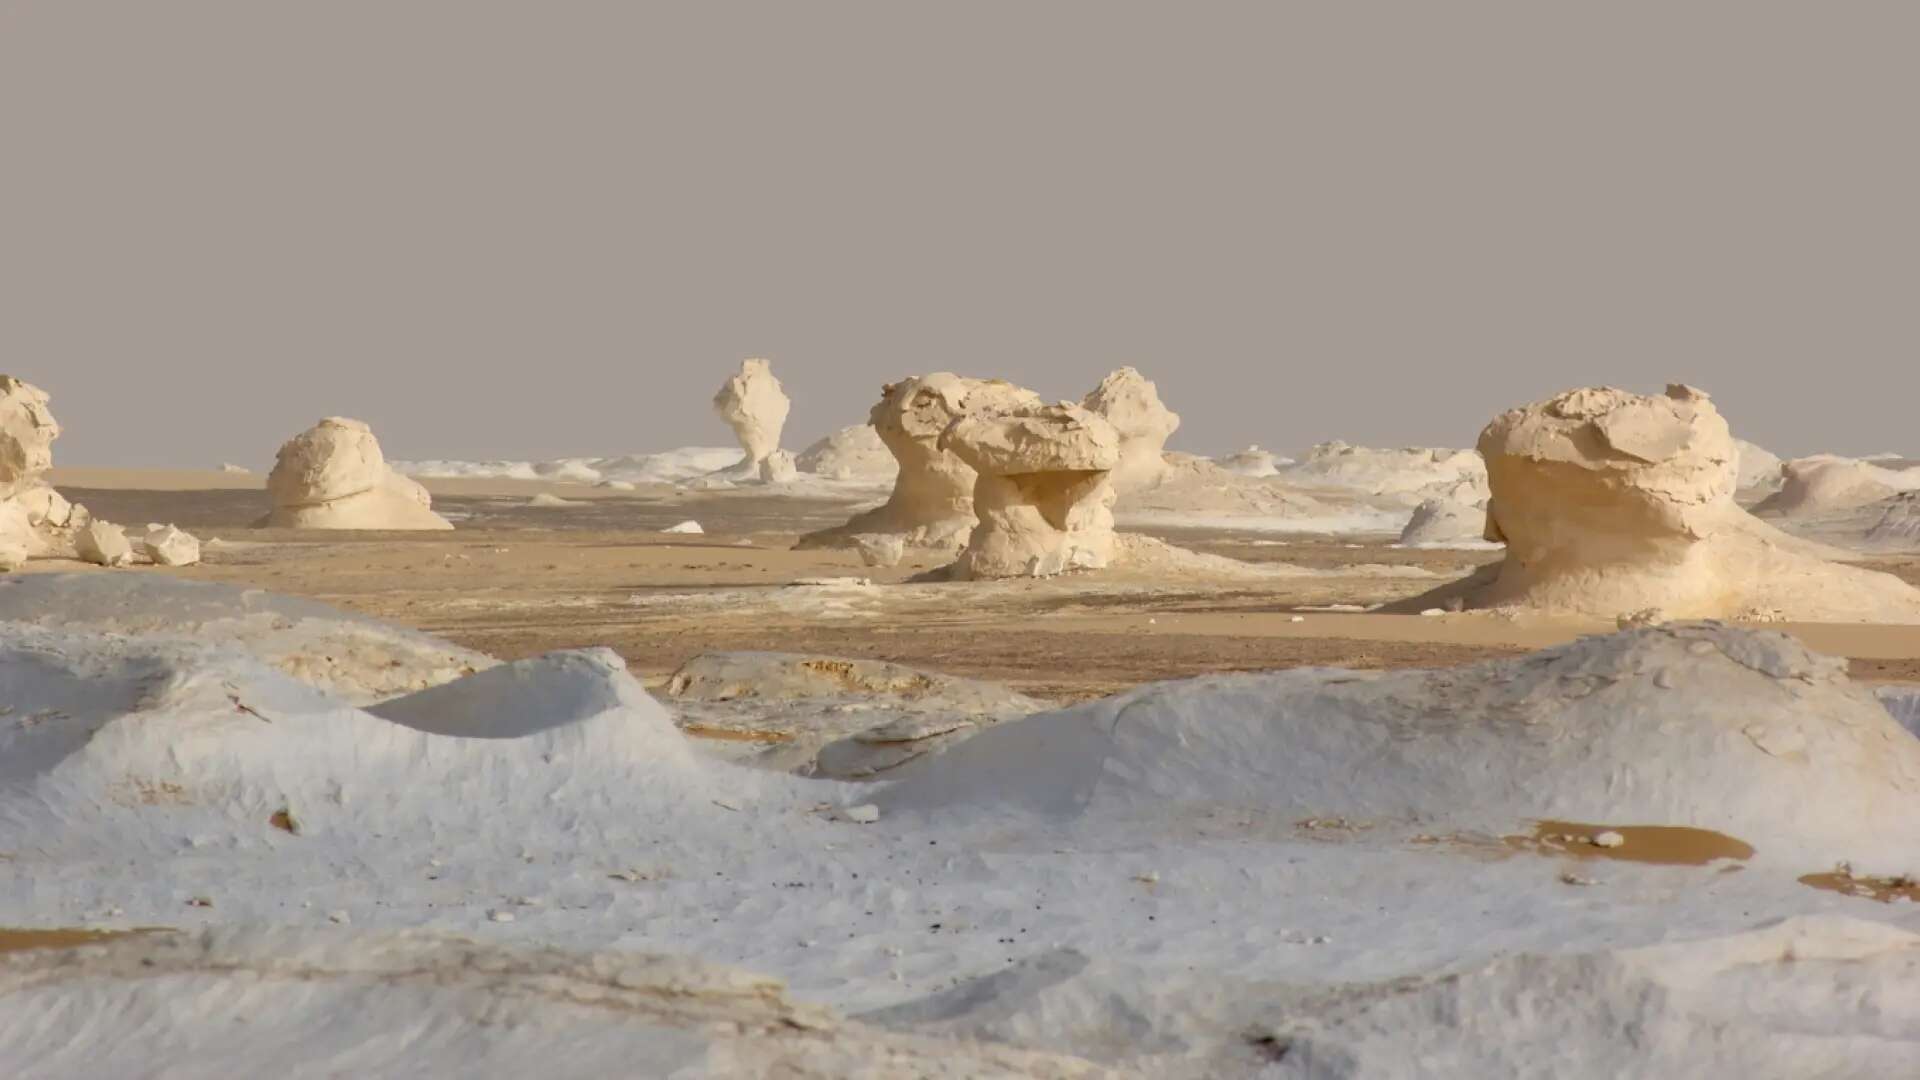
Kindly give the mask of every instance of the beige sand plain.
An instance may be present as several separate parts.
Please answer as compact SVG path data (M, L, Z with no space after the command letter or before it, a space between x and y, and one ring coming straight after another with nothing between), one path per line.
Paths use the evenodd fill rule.
M1116 569L1043 581L952 583L911 580L935 567L924 560L886 569L865 568L851 551L791 550L798 534L845 520L851 497L778 497L750 491L690 492L663 485L627 492L536 481L432 480L435 507L456 522L453 533L343 533L249 528L266 507L263 474L60 468L52 480L70 497L113 522L174 522L202 537L206 561L192 568L130 570L252 585L333 604L420 629L509 660L566 647L610 645L647 678L661 679L693 655L712 650L765 649L884 659L957 674L996 678L1037 696L1070 701L1150 681L1205 673L1313 666L1372 668L1449 665L1526 651L1613 628L1598 621L1461 614L1416 616L1316 609L1369 605L1411 597L1497 558L1495 551L1400 550L1386 536L1366 540L1189 529L1149 530L1176 545L1251 563L1244 573L1198 568ZM1819 650L1849 657L1857 678L1920 682L1920 626L1775 624ZM1861 562L1920 583L1920 558L1882 558ZM661 530L686 518L701 521L705 535L662 534ZM577 505L532 508L526 501L545 491ZM1306 574L1261 574L1278 563L1303 568ZM76 569L76 564L40 561L32 570Z

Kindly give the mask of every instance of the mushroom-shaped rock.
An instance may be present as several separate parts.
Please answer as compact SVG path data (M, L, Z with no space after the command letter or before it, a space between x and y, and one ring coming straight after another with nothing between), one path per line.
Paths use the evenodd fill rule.
M738 373L728 379L714 398L714 409L732 429L747 455L733 470L749 479L762 476L764 462L779 448L780 436L790 410L790 402L766 359L744 359Z
M1166 442L1180 425L1180 417L1162 403L1155 384L1131 367L1123 367L1109 374L1081 403L1084 408L1100 416L1114 427L1120 440L1120 462L1111 473L1115 489L1123 493L1154 485L1165 478L1169 468L1163 456Z
M1826 562L1819 548L1774 530L1735 505L1736 454L1727 423L1702 391L1676 384L1660 397L1607 388L1577 390L1500 415L1484 430L1479 441L1491 483L1487 536L1507 543L1506 559L1466 581L1406 602L1431 606L1444 594L1462 596L1471 606L1516 606L1608 618L1656 607L1673 618L1749 616L1761 612L1808 620L1920 621L1920 591L1891 576Z
M899 465L872 424L860 424L840 429L817 441L797 456L796 465L800 471L842 481L865 480L892 480L898 475Z
M427 530L451 529L451 524L431 510L431 498L420 484L393 471L387 464L377 440L365 422L333 416L283 444L266 484L274 509L258 526L327 529Z
M1110 423L1085 408L1063 403L1050 406L1032 406L1008 413L967 416L952 423L940 442L978 473L972 502L978 521L951 572L958 579L1048 576L1071 570L1106 567L1114 547L1112 471L1121 461L1120 436Z
M976 522L973 503L976 474L972 466L941 444L941 438L954 421L969 416L1001 413L1042 404L1037 394L1004 381L974 379L941 372L886 385L869 418L878 435L898 463L898 474L887 503L853 518L846 525L801 537L800 547L854 547L855 537L864 534L899 534L908 547L955 551L963 545Z
M130 564L134 557L133 548L122 527L96 520L77 531L74 538L75 551L81 560L107 567L118 567Z
M175 567L197 564L201 557L199 540L192 535L169 524L150 523L139 539L138 548L156 565Z
M1487 521L1486 508L1441 498L1426 500L1416 507L1398 540L1401 544L1414 547L1442 547L1458 545L1464 542L1482 543Z

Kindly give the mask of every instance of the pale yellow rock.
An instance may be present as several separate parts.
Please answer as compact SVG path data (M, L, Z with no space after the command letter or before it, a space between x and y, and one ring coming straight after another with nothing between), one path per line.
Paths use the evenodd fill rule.
M156 565L175 567L197 564L201 559L200 543L194 536L169 524L150 524L139 540L139 549Z
M744 359L738 373L728 379L716 395L713 404L717 413L733 430L747 455L740 465L746 475L759 475L763 463L779 448L780 437L790 409L790 401L765 359Z
M950 573L957 579L1050 576L1072 570L1104 568L1110 561L1114 550L1112 470L1122 462L1121 436L1107 420L1082 407L1065 403L1049 406L1031 406L1002 414L979 414L959 418L948 429L940 443L977 472L973 501L977 522Z
M976 471L956 454L941 446L941 437L955 421L966 416L1004 413L1042 403L1034 392L1000 380L980 380L940 372L887 385L870 415L871 424L900 467L887 504L853 518L846 525L801 537L801 547L851 547L860 534L898 534L907 547L957 552L976 523L973 503Z
M1159 397L1156 385L1131 367L1123 367L1107 375L1096 389L1083 398L1082 406L1106 420L1117 431L1120 442L1120 462L1112 471L1112 483L1117 491L1124 493L1152 486L1162 481L1168 473L1168 465L1164 458L1165 444L1180 425L1180 417L1165 406Z
M436 530L452 529L452 525L431 510L431 498L422 485L393 471L386 462L375 436L364 422L332 416L282 445L267 484L274 509L256 526L323 529Z
M95 520L77 531L74 538L74 544L77 556L84 561L107 567L118 567L131 564L134 557L133 547L121 527L102 521Z
M0 507L6 507L0 523L0 567L16 568L28 558L72 554L74 530L85 525L89 519L83 507L75 507L48 484L45 475L53 463L52 444L62 431L51 412L49 394L13 376L0 375Z
M1702 391L1676 384L1660 397L1607 388L1582 389L1505 413L1488 425L1478 442L1489 476L1488 537L1508 544L1504 561L1461 583L1407 602L1409 610L1443 596L1458 596L1474 607L1523 608L1609 618L1658 608L1667 618L1733 618L1755 611L1778 612L1796 620L1920 622L1920 591L1891 576L1825 561L1824 548L1788 537L1744 511L1734 501L1738 456L1726 422Z
M841 429L817 441L797 456L796 465L800 471L842 481L868 480L890 481L897 476L899 465L872 425L863 423Z
M1887 469L1865 461L1832 455L1817 455L1790 461L1780 468L1780 489L1754 507L1755 514L1794 517L1850 509L1886 500L1911 486L1920 486L1920 476L1911 482L1899 471Z

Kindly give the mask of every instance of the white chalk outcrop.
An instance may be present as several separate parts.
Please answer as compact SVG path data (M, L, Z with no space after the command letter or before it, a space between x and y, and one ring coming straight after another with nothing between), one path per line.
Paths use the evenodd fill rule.
M728 379L714 398L713 404L717 414L732 428L746 455L738 464L720 472L725 479L778 483L793 480L795 473L793 457L779 448L780 437L790 410L790 402L766 359L753 358L742 361L739 372Z
M813 443L797 456L796 464L799 471L839 481L891 482L897 477L900 466L872 424L860 424L840 429Z
M1110 372L1082 401L1082 407L1106 420L1118 433L1120 460L1111 473L1115 491L1123 493L1153 486L1166 478L1169 468L1164 458L1165 444L1180 425L1180 417L1165 406L1159 397L1156 385L1130 366Z
M1752 442L1735 438L1737 468L1737 488L1743 492L1769 492L1778 489L1782 482L1783 459Z
M1847 510L1886 500L1903 491L1920 490L1920 470L1891 469L1863 460L1833 455L1815 455L1787 462L1781 469L1779 490L1753 507L1754 512L1762 516L1805 517Z
M61 431L50 410L50 397L44 391L13 376L0 375L0 569L15 569L29 558L72 555L76 529L83 528L91 519L83 507L73 506L47 483L46 475L53 465L52 444Z
M1282 464L1293 464L1292 459L1283 458L1256 445L1252 445L1243 450L1215 459L1215 463L1221 468L1237 475L1255 478L1276 477Z
M1785 617L1806 620L1920 622L1920 591L1893 577L1825 561L1816 546L1783 535L1735 505L1736 454L1726 422L1702 391L1676 384L1660 397L1608 388L1577 390L1500 415L1482 433L1478 446L1489 470L1488 538L1507 543L1504 562L1441 592L1463 597L1470 606L1527 608L1611 618L1656 608L1666 617ZM1413 601L1431 603L1437 593Z
M951 572L956 579L1050 576L1072 570L1102 568L1110 562L1114 548L1112 471L1123 461L1120 435L1110 423L1086 408L1065 404L1032 406L1001 414L977 414L956 419L939 442L977 473L972 505L978 521Z
M452 524L431 510L431 499L424 487L388 467L377 440L365 422L333 416L284 443L266 483L274 508L256 527L388 530L451 530Z
M801 537L800 547L849 547L860 534L898 534L907 547L955 551L965 544L976 522L973 500L976 477L975 469L941 442L942 436L955 421L967 416L999 414L1042 404L1037 394L1002 380L973 379L939 372L886 385L869 421L900 467L892 492L884 505L854 517L846 525Z
M1487 496L1487 468L1477 451L1418 447L1390 449L1355 446L1338 440L1313 446L1300 460L1279 468L1279 474L1293 482L1307 486L1343 489L1369 495L1391 497L1403 505L1413 505L1430 498L1443 498L1471 505L1483 503Z
M1487 508L1448 499L1429 499L1417 506L1400 536L1399 543L1412 547L1434 547L1479 546L1485 544Z
M200 543L196 537L170 524L149 523L146 530L140 537L137 546L140 552L155 565L175 567L197 564L201 558Z

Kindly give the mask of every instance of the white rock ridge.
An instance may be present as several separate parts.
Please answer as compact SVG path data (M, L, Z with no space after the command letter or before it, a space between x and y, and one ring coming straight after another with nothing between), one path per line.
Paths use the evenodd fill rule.
M1815 455L1792 460L1781 467L1779 489L1754 507L1754 513L1766 516L1799 517L1850 509L1886 500L1902 491L1920 489L1920 472L1891 469L1866 461L1834 455Z
M846 525L801 537L800 547L851 547L861 534L898 534L908 547L955 551L964 545L976 522L973 502L976 470L941 442L941 437L957 419L972 415L999 414L1043 403L1035 393L1002 380L981 380L940 372L888 384L871 413L871 425L898 463L900 469L887 503L853 518Z
M1483 543L1488 513L1484 507L1442 498L1426 500L1417 506L1398 540L1403 545L1419 547L1442 547L1464 543Z
M1159 397L1156 385L1131 367L1123 367L1109 374L1082 402L1082 407L1106 420L1119 436L1120 462L1112 471L1112 482L1117 492L1126 492L1152 486L1165 479L1169 467L1164 458L1165 444L1180 425L1180 417L1165 406Z
M798 455L796 465L800 471L836 480L846 481L865 480L890 482L898 475L898 463L872 425L863 423L838 430L813 443Z
M955 421L940 440L941 447L954 453L977 473L972 505L978 520L951 572L955 578L1043 577L1080 569L1106 567L1114 552L1112 471L1123 461L1122 437L1108 421L1084 407L1063 403L1019 409L1008 413L965 416Z
M418 483L393 471L387 464L377 440L365 422L333 416L294 437L281 447L267 484L274 508L256 527L389 530L451 530L452 524L432 511L429 493Z
M738 373L728 379L714 398L713 405L719 416L731 427L745 452L745 457L738 465L724 472L739 479L759 479L769 482L781 482L792 479L793 471L791 455L775 466L769 459L778 452L781 433L790 410L790 402L766 359L751 358L743 361Z
M1805 620L1920 622L1920 591L1891 576L1827 562L1820 548L1780 533L1735 505L1736 453L1728 426L1704 392L1678 384L1656 397L1609 388L1580 389L1500 415L1483 431L1479 443L1491 484L1487 538L1508 544L1504 562L1440 592L1464 596L1469 606L1528 608L1610 618L1657 607L1670 618L1780 616ZM1436 593L1415 600L1431 606Z

